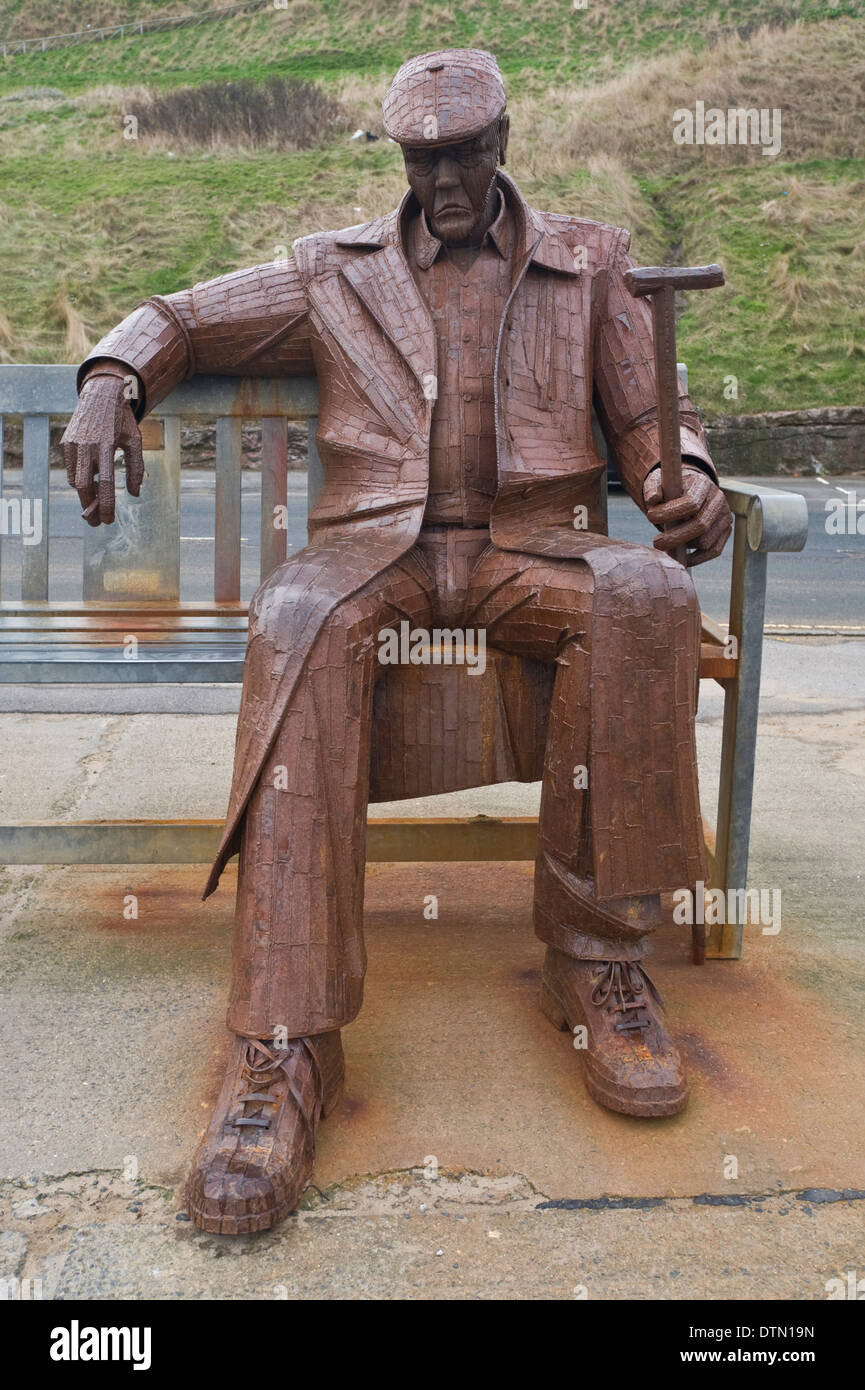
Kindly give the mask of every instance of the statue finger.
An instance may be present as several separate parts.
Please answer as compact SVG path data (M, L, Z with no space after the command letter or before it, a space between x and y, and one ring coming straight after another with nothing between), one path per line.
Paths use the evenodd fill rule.
M139 496L144 474L144 465L141 435L135 424L123 445L125 458L126 476L126 484L128 492L133 496Z
M653 541L655 547L669 552L681 545L686 545L692 543L703 534L705 528L701 516L697 516L665 531Z
M78 443L76 450L76 465L73 485L80 491L92 488L95 465L95 446L89 443Z
M643 499L646 506L651 507L658 505L663 502L663 495L660 470L656 468L646 475L643 484Z
M696 514L700 507L700 502L686 492L679 498L664 502L649 508L646 514L648 518L652 523L661 527L681 521Z
M82 516L91 527L99 525L98 502L95 485L92 479L85 485L76 487L82 511Z
M708 560L716 558L722 553L732 527L727 524L726 520L723 516L698 539L695 549L688 556L688 567L704 563Z
M114 521L115 507L114 476L114 442L108 445L100 445L99 450L98 485L99 521L108 525Z
M63 458L68 484L74 488L76 479L76 455L77 447L74 442L65 442L61 439L61 453Z

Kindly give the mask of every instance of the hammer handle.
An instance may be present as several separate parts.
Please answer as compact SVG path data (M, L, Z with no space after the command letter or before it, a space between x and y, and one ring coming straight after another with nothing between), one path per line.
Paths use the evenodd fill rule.
M654 355L658 401L662 492L665 503L679 498L683 491L679 402L679 388L675 334L675 289L669 284L653 292L652 303L654 322ZM686 546L677 546L672 554L681 564L686 565Z

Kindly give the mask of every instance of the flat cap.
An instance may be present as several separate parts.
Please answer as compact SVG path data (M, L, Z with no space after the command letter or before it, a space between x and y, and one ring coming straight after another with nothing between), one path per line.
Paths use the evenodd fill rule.
M412 58L399 69L383 102L383 116L386 133L395 141L408 145L442 145L473 138L504 113L506 101L504 83L496 61L489 52L471 49L454 49L429 53Z

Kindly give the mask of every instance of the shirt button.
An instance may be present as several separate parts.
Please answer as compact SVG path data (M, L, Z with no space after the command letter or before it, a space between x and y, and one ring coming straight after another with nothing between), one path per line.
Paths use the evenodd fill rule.
M463 341L467 343L471 341L471 334L467 332L463 334Z
M470 402L474 399L472 393L467 392L463 394L463 400L466 402Z

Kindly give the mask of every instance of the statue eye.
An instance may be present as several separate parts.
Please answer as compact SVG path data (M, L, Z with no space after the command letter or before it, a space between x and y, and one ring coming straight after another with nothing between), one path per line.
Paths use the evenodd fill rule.
M419 176L426 177L432 170L433 166L433 162L429 157L423 156L417 156L410 159L409 164L412 172Z

